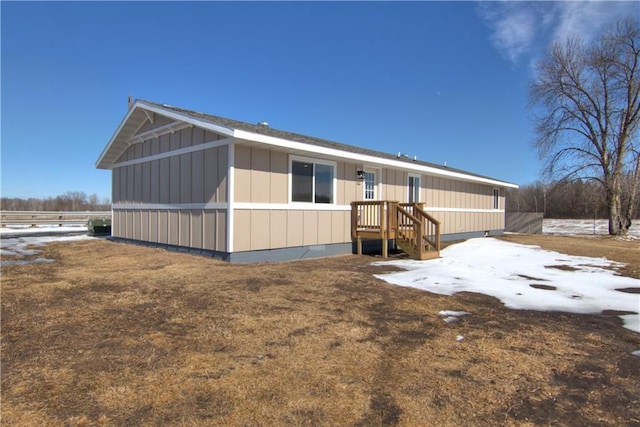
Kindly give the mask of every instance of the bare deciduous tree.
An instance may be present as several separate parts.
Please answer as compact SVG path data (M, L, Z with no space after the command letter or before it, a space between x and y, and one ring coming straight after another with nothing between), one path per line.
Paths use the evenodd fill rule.
M640 178L640 145L638 141L638 129L640 121L640 22L634 19L627 19L617 23L589 45L578 39L572 39L553 45L547 57L537 64L537 76L530 86L530 105L536 109L536 146L541 157L546 160L546 172L550 178L567 180L592 179L602 184L606 195L609 223L609 233L615 235L626 234L633 218Z

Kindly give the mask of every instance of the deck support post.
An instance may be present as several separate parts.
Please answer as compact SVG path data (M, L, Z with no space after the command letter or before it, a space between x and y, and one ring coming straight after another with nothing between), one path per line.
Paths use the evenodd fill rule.
M388 233L388 216L390 213L388 208L387 210L387 202L383 201L380 205L380 210L379 215L381 226L380 226L382 245L382 257L386 259L388 256L388 243L387 239Z
M358 236L357 239L357 245L356 243L357 249L357 255L362 255L362 240L360 236Z

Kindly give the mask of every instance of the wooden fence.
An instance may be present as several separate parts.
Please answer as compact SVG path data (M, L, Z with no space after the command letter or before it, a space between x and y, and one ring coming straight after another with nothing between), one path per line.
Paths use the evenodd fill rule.
M508 212L505 216L505 231L509 232L531 234L542 234L543 226L543 213L527 212Z
M33 227L39 225L56 225L60 226L72 224L85 224L91 219L111 219L111 211L16 211L0 211L0 227L5 227L9 225L27 225Z

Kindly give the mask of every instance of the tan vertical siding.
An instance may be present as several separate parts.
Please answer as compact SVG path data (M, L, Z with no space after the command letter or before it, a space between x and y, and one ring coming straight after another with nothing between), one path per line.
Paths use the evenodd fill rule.
M382 182L383 186L382 197L387 200L396 200L402 202L406 202L407 192L406 173L402 171L391 169L383 169L382 174L383 179Z
M160 203L160 167L160 160L155 160L150 163L149 167L150 169L150 190L149 203Z
M316 245L318 241L318 211L303 211L303 245Z
M168 244L173 245L179 245L180 240L179 239L179 229L180 225L179 218L179 212L171 209L168 213Z
M169 158L169 203L174 204L180 203L180 159L177 155Z
M150 203L151 199L150 192L151 183L150 182L151 175L150 170L151 172L151 166L150 162L146 162L141 165L142 169L142 182L141 197L140 202L145 203Z
M269 201L272 203L288 203L288 156L285 152L271 151L271 162L270 166L271 172L270 176Z
M328 244L332 243L332 226L331 222L332 218L332 212L328 211L319 211L317 214L317 244Z
M170 150L172 151L180 148L181 138L180 139L180 134L179 132L177 133L173 133L169 134L170 144Z
M113 210L112 213L112 236L117 237L122 237L120 231L120 220L119 216L120 212L119 210Z
M133 200L134 203L140 203L142 200L142 192L143 188L142 181L142 164L133 164L134 174L134 180L133 187L134 185Z
M192 183L191 178L191 153L187 153L179 156L180 165L179 169L180 171L179 186L180 190L179 203L191 203L196 202L191 199L191 187ZM189 128L184 130L190 130Z
M234 210L234 251L246 251L251 250L251 211L247 210Z
M160 146L159 139L157 138L152 138L149 140L150 146L150 154L152 155L159 154L160 152Z
M134 184L134 178L133 167L134 166L130 165L123 168L126 172L126 177L125 184L126 188L125 197L125 202L129 203L133 200Z
M158 216L158 239L159 243L167 244L169 241L168 234L169 236L169 220L168 211L159 211Z
M337 203L343 205L347 205L354 201L362 200L363 197L362 192L362 185L358 182L356 178L358 167L354 164L339 162L337 166L337 170L338 188Z
M212 203L217 202L217 193L218 159L217 161L218 152L216 148L209 148L203 152L204 160L204 197L203 201L206 203Z
M111 197L112 203L120 203L120 197L119 193L120 187L120 168L114 168L112 171L112 195Z
M133 212L130 210L126 210L125 213L125 234L124 232L125 237L130 239L133 238Z
M217 187L216 191L217 195L217 202L228 202L227 194L228 164L229 146L225 145L217 148L217 162L218 166L217 171L217 180L216 178Z
M188 128L183 129L179 131L180 139L180 148L184 148L189 147L192 145L192 128L190 127Z
M149 139L140 144L142 145L142 157L148 157L151 153L151 145L152 141L153 140Z
M270 212L270 227L271 231L270 236L270 248L282 248L287 246L287 234L288 230L287 223L287 212L283 210L275 210Z
M204 210L203 213L203 249L210 250L216 250L217 246L216 235L216 211L210 210Z
M171 149L170 140L170 136L167 134L160 136L159 140L160 146L160 153L164 153L170 151Z
M216 250L226 252L228 251L227 248L227 212L223 210L218 210L216 218Z
M239 202L251 202L251 151L250 147L239 145L235 147L235 159L234 180L235 178L234 186L235 188L234 201Z
M136 240L141 240L141 212L138 210L133 210L132 213L132 235L131 237Z
M191 210L182 210L178 211L179 217L179 246L192 247L191 242Z
M203 215L201 210L191 210L190 213L191 217L190 236L190 245L191 247L200 249L203 248Z
M256 203L270 203L271 181L270 183L271 171L270 152L267 150L255 148L250 148L250 183L249 181L250 197L248 201Z
M304 224L303 211L297 211L291 210L287 212L287 247L303 246L303 242Z
M266 210L251 210L250 213L250 250L261 250L270 248L270 233L271 229L270 222L270 212ZM241 227L246 224L240 224Z
M149 240L152 242L159 242L158 231L158 212L154 210L153 210L149 212Z
M204 139L205 133L204 129L196 127L191 129L191 145L195 146L204 143L205 141ZM216 137L215 139L211 139L213 140L217 139Z
M345 219L351 217L346 217L345 212L336 211L330 212L331 216L331 242L344 242L350 240L347 236L348 232L346 231L350 227L350 223L346 223Z
M159 189L159 203L169 203L170 201L170 159L168 158L164 158L159 160L159 166L160 164L159 173L160 180Z
M198 151L191 154L191 163L190 167L191 175L191 186L190 190L191 194L191 199L193 203L206 203L207 201L204 196L204 155L202 151Z

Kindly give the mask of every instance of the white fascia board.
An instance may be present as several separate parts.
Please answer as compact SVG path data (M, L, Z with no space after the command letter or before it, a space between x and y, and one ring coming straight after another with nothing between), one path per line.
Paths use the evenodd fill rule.
M195 118L189 115L157 107L157 106L148 104L143 101L137 101L134 105L134 107L138 105L146 110L177 120L193 124L193 125L227 136L233 136L234 130L235 129L224 126L214 124L209 121Z
M369 155L345 151L332 148L313 145L264 135L236 129L233 136L238 139L262 143L275 146L318 154L370 164L374 164L399 169L401 169L433 175L438 175L458 179L503 187L518 188L518 185L502 181L465 174L458 172L444 170L423 165L410 165L404 162L381 158Z
M105 156L119 137L122 130L126 123L134 112L138 109L149 111L155 113L180 121L192 124L226 136L233 136L234 129L219 125L213 124L211 122L194 118L188 115L168 110L137 100L131 107L117 129L98 159L95 165L98 169ZM124 141L127 145L131 135L128 135ZM113 165L109 165L106 169L111 169Z
M102 152L95 164L96 168L98 168L104 157L107 153L119 135L122 129L131 116L135 110L135 103L134 106L131 108L129 110L114 133L109 142Z

